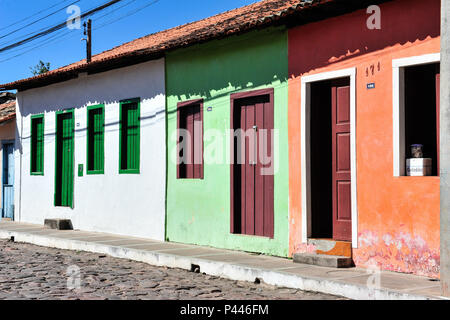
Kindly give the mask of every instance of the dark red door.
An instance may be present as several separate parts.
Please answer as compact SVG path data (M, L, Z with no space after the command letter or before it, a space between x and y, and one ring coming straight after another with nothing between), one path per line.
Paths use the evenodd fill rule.
M274 193L273 174L263 171L272 165L266 161L271 158L271 153L273 121L273 106L271 94L260 95L262 92L255 92L256 96L246 96L252 93L247 93L241 99L239 94L232 97L233 112L232 116L233 128L241 132L240 138L234 141L233 149L236 154L234 158L235 162L232 166L232 232L243 234L269 237L273 237L274 231ZM267 158L262 157L267 154Z
M351 226L351 172L350 149L350 87L347 80L339 80L332 83L332 144L333 150L332 155L333 173L332 171L333 199L333 238L336 240L351 241L352 237Z
M437 156L436 154L437 160L437 174L439 177L440 173L440 73L437 73L436 76L436 126L437 136L436 134L437 140Z

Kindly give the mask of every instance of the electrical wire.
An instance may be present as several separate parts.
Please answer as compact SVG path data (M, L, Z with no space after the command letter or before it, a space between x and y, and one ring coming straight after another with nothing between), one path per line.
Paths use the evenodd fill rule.
M124 19L129 17L147 8L148 7L157 3L162 0L154 0L149 3L141 7L136 9L129 12L123 16L119 18L112 19L97 27L94 27L94 30L98 30L108 25L110 25Z
M10 49L15 48L21 45L32 41L52 33L63 28L67 25L67 24L66 20L65 22L61 23L46 30L36 34L13 44L0 48L0 52L4 52ZM73 19L82 19L91 16L95 13L100 11L117 3L122 1L124 0L112 0L108 2L79 16Z
M12 23L9 25L0 29L0 31L6 30L7 29L15 25L19 24L32 18L59 5L65 2L70 1L68 0L64 0L62 1L57 3L49 7L38 12L27 17Z
M4 35L0 36L0 39L2 39L20 31L37 23L43 20L60 12L63 8L61 8L41 18L30 23L20 28L14 30ZM82 0L77 0L67 5L69 6L73 5L81 1Z
M74 36L72 33L76 30L71 30L59 30L55 32L58 34L55 34L41 42L37 45L35 44L25 47L21 47L9 52L16 52L21 51L24 49L31 48L30 50L26 50L16 55L11 56L0 61L0 63L6 62L30 52L36 49L44 47L53 44L63 42L61 41ZM131 16L156 3L161 0L155 0L143 6L128 12L128 13L121 17L112 21L108 21L93 30L97 30L113 23ZM131 1L113 10L115 12L135 2L137 0L131 0ZM98 17L96 21L98 21L110 15L112 13L108 13Z

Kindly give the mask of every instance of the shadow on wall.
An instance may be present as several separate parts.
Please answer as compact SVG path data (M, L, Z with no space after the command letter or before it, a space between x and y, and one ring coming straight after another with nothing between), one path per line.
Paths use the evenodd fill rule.
M371 16L363 9L350 14L294 28L289 31L289 77L296 77L313 70L324 67L336 62L342 61L397 45L402 45L429 38L435 38L440 36L440 0L431 0L427 1L417 0L399 0L381 4L381 30L368 30L367 25L367 19Z
M117 93L117 85L109 87L106 85L101 90L105 94L81 94L76 97L76 93L80 93L80 80L78 79L46 87L30 90L30 96L25 97L25 108L20 104L21 114L25 121L31 121L29 116L46 113L45 121L46 126L51 123L52 131L45 130L45 137L44 141L45 145L53 143L56 135L55 129L56 112L71 109L77 110L82 108L86 111L86 116L82 118L84 123L79 127L75 124L75 128L74 133L77 138L85 138L87 133L86 121L87 117L87 106L103 104L106 106L117 106L119 109L120 101L131 98L140 97L142 104L164 96L163 90L157 90L155 95L141 96L139 92L121 93ZM140 125L141 129L154 125L156 121L164 121L165 107L163 101L160 107L151 106L148 110L141 107ZM107 115L110 110L105 109L105 133L119 132L119 111L114 113L114 119ZM20 130L16 124L16 137L22 137L16 141L16 147L22 155L30 154L30 150L23 150L22 143L30 139L32 134L27 129L28 135L18 131ZM71 97L67 97L67 91L74 87L75 94ZM36 97L37 104L27 105L27 100L32 100ZM45 95L55 98L48 98L40 99ZM24 126L29 127L30 123L25 123ZM145 92L140 88L140 93ZM72 101L70 106L67 101ZM40 107L43 105L47 106L44 108Z
M284 28L271 28L266 30L258 31L225 39L212 41L206 44L199 45L170 54L167 58L167 81L168 115L176 114L176 102L184 101L202 97L205 101L224 98L235 92L254 89L267 86L276 88L285 85L287 81L287 34ZM229 102L225 105L216 107L229 107Z

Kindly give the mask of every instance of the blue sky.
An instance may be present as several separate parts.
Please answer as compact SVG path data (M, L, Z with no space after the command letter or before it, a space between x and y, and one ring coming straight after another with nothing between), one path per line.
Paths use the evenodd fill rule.
M123 1L93 16L93 54L99 53L142 36L204 18L232 9L256 2L255 0L124 0ZM85 58L85 42L81 41L83 37L83 30L71 30L65 28L48 36L4 52L0 52L0 83L6 83L32 76L30 68L35 65L41 60L52 63L50 68L54 69ZM0 49L21 40L28 34L33 34L38 31L65 21L69 16L66 11L67 6L74 3L84 12L109 1L107 0L0 0ZM37 20L50 14L50 16L34 23Z

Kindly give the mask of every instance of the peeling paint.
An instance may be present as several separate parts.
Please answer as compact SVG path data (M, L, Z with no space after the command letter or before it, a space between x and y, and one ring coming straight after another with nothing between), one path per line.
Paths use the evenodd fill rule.
M315 253L317 249L317 246L312 244L307 244L299 243L301 244L297 244L294 248L295 252L300 253Z
M353 257L356 265L367 267L374 262L382 269L392 271L415 274L435 278L439 278L440 255L439 250L431 248L422 237L403 232L387 233L380 235L372 231L364 231L359 234L359 238L360 248L354 250Z

